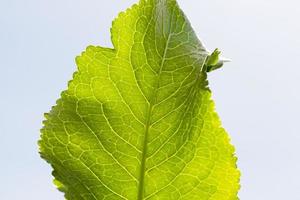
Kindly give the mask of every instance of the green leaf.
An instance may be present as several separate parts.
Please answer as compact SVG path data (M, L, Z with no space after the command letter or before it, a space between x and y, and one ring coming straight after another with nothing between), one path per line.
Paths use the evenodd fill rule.
M236 167L236 160L233 147L214 110L214 104L211 98L211 93L207 86L207 71L205 67L208 53L198 39L190 24L174 0L143 0L120 15L114 22L111 30L114 49L90 46L76 60L78 69L68 87L51 111L47 114L39 143L41 156L51 164L54 170L55 182L59 190L64 192L67 200L116 200L121 199L136 200L171 200L175 199L190 200L236 200L240 174Z

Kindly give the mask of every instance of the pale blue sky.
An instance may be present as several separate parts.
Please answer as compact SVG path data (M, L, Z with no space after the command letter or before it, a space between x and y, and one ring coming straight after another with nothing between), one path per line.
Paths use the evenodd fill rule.
M225 56L233 59L224 68L210 74L209 78L215 101L224 126L228 131L237 150L238 164L242 172L242 188L239 194L241 200L300 200L300 174L300 130L299 126L300 104L300 14L299 10L300 4L298 0L212 0L208 1L180 0L179 2L199 36L209 49L220 48ZM0 200L62 200L63 196L52 185L51 169L38 155L37 144L43 113L48 111L66 85L75 69L74 58L90 44L106 46L111 46L109 31L111 21L119 13L137 0L116 0L112 1L82 0L0 0L0 98L1 111L0 116Z

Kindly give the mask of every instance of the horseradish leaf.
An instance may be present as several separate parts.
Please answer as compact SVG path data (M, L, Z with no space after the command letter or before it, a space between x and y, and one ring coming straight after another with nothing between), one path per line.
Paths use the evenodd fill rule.
M236 167L236 159L234 155L234 148L230 143L228 135L222 127L218 116L215 111L207 80L207 72L217 68L219 52L209 54L198 39L190 24L175 0L141 0L138 4L120 14L114 22L111 30L113 49L94 46L90 46L76 60L78 70L56 104L46 116L39 143L41 156L53 166L56 186L63 192L68 200L183 200L236 200L239 187L239 172Z

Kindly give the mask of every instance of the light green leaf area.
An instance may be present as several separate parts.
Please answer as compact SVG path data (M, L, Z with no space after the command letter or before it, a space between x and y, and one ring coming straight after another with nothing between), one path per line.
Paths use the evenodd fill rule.
M187 19L174 0L143 0L120 15L114 22L111 30L114 49L91 46L76 59L78 69L68 87L46 118L39 143L41 156L51 164L54 170L55 182L59 190L63 191L67 200L145 200L236 200L240 174L236 167L236 160L233 147L214 110L214 104L211 98L211 93L207 86L207 70L205 66L209 54L198 39Z

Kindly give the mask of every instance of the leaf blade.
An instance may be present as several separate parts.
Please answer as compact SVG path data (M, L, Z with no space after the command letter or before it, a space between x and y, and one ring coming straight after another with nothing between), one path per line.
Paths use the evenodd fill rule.
M78 71L59 101L49 114L45 122L40 143L42 156L53 165L55 176L66 196L67 199L228 199L235 199L238 187L239 172L236 170L234 152L214 110L213 103L210 99L210 92L207 87L206 72L203 68L208 53L198 39L188 21L174 0L147 0L139 3L120 15L113 23L111 32L114 49L109 49L91 46L76 60ZM232 180L221 180L218 173L225 173L221 166L231 171ZM222 136L224 144L216 139L216 133ZM215 155L223 148L222 159ZM222 169L216 170L208 170L215 165ZM236 182L230 187L225 187L231 181ZM218 148L214 147L213 143L219 141ZM210 175L219 180L215 183ZM216 189L218 184L222 185L221 189ZM212 140L206 140L205 136Z

